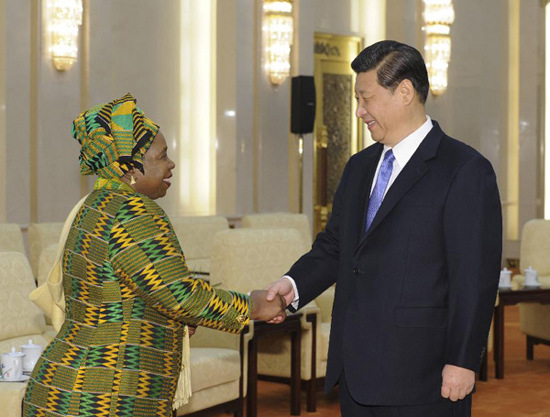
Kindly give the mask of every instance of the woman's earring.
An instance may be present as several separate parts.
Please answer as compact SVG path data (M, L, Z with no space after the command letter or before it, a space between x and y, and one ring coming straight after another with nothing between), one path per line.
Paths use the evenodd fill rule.
M132 185L136 184L136 181L133 175L131 175L130 178L130 185Z

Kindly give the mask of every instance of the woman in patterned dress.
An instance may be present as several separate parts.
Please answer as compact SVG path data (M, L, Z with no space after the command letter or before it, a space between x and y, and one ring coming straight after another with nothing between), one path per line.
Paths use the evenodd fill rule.
M67 239L63 255L63 285L66 305L64 322L58 334L45 349L33 371L24 397L23 416L171 416L173 399L180 373L185 325L204 326L232 333L240 332L250 319L263 320L284 316L284 301L266 302L265 291L253 291L250 296L231 291L214 290L207 282L190 277L183 253L167 215L153 200L165 195L171 184L171 172L176 166L168 156L166 142L158 127L136 105L136 100L128 94L120 99L93 108L81 114L73 123L73 135L81 144L80 165L82 174L96 174L98 178L93 190L77 213Z

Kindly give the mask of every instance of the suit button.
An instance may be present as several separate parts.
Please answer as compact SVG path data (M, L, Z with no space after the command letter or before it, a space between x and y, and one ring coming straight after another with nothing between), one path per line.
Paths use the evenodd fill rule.
M358 268L354 268L353 271L354 275L359 275L359 270Z

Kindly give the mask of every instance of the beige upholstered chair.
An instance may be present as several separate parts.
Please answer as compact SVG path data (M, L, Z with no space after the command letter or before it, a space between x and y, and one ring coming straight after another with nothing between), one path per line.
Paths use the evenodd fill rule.
M56 260L59 245L58 243L54 243L45 247L41 252L40 256L39 256L37 273L36 277L37 281L37 285L39 286L46 282L48 275Z
M298 230L302 236L304 244L309 248L312 243L312 233L308 217L304 214L284 212L276 212L274 213L266 213L252 214L244 216L241 223L243 228L246 227L266 229L277 228L294 228Z
M329 288L326 292L321 295L315 302L320 309L322 318L320 322L309 324L311 328L316 327L316 346L311 346L311 348L315 347L316 363L316 375L314 378L309 370L303 370L302 378L306 383L306 387L308 394L308 403L307 407L308 411L315 411L315 392L316 388L313 381L317 380L316 384L321 389L326 371L326 366L328 354L328 344L330 332L333 298L334 300L334 288ZM294 228L299 231L305 244L304 253L312 246L312 234L309 221L306 215L302 214L283 212L271 213L252 214L243 217L242 222L242 227L261 228ZM268 365L267 361L263 361L263 364ZM307 343L303 343L304 350ZM265 371L265 367L259 368ZM307 369L313 369L312 365ZM286 349L291 349L287 345ZM302 358L302 362L306 359Z
M267 229L241 228L218 233L214 239L211 262L211 279L216 282L222 282L223 287L245 292L264 287L284 274L290 267L306 250L300 234L296 229ZM282 337L276 336L259 339L258 372L263 379L290 382L290 337ZM312 354L313 346L317 347L321 328L316 326L315 334L312 330L313 322L320 323L319 310L314 302L300 310L304 313L301 318L302 334L301 376L303 382L314 381L311 370L315 364L319 374L326 375L320 358L325 355L318 349L314 358ZM315 401L315 390L309 390L308 404Z
M0 251L14 251L19 252L25 254L25 250L22 233L19 225L14 223L0 223Z
M9 352L14 345L19 351L19 345L27 343L29 339L38 344L45 346L54 336L54 331L46 326L42 312L28 298L30 292L36 287L32 272L27 258L21 252L0 252L0 353ZM21 404L26 383L0 383L0 417L20 416Z
M527 222L524 226L522 231L520 253L520 268L522 271L530 266L537 270L539 277L539 282L546 287L550 287L550 220L535 219ZM550 345L550 305L544 305L533 303L522 303L519 305L520 317L520 327L522 332L526 335L527 351L527 359L533 359L533 348L535 344L545 344ZM524 275L516 275L513 280L517 283L523 284L525 280Z
M210 257L213 239L217 232L229 229L229 225L227 219L222 216L196 216L192 217L175 217L171 219L173 227L185 255L187 264L190 270L200 272L210 272Z
M52 223L33 223L29 226L28 233L30 256L30 262L34 275L38 280L38 274L39 262L40 256L43 250L50 245L58 243L63 226L63 222L56 222Z
M253 335L253 322L241 335L233 335L206 328L198 328L194 336L190 338L191 350L191 383L192 395L187 405L178 408L177 412L178 416L201 412L201 415L206 415L207 410L213 413L215 410L232 411L236 417L241 417L243 413L244 399L246 395L248 344Z
M54 243L45 247L41 252L38 263L38 270L37 275L35 275L37 283L37 287L45 283L52 268L57 258L59 243ZM51 321L49 317L45 316L46 324L51 325Z

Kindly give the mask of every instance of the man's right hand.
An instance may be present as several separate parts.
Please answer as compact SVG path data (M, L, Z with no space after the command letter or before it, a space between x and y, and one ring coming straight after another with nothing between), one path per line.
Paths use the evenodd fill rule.
M278 296L283 298L285 302L285 308L292 303L295 297L295 293L292 285L289 279L283 277L278 280L270 284L266 287L267 291L267 300L273 300ZM268 323L275 324L279 324L283 321L278 316L273 319L268 321Z
M270 300L267 299L267 290L255 290L250 293L251 307L251 319L253 320L266 321L272 323L280 323L284 321L286 317L286 313L285 310L286 306L284 298L281 296L274 297Z
M283 277L278 280L270 284L266 287L267 291L267 300L273 300L277 294L283 296L286 303L285 307L289 305L294 301L295 295L293 287L289 279Z

